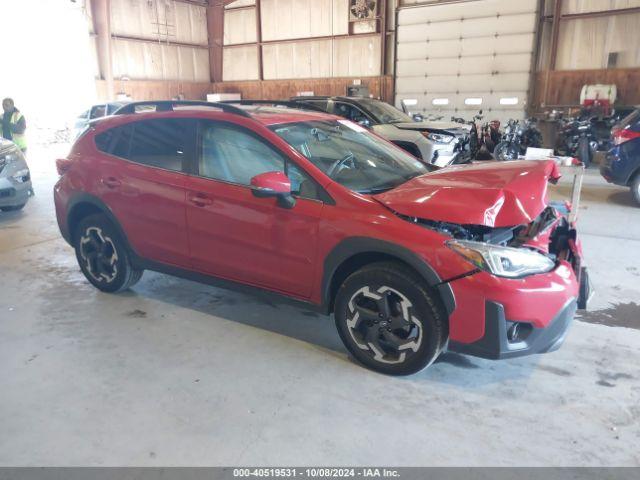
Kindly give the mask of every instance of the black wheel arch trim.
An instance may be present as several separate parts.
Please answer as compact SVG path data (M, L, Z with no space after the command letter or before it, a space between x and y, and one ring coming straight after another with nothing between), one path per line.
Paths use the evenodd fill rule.
M85 193L77 193L70 198L67 209L66 225L60 226L62 237L73 247L73 226L71 225L72 213L76 207L85 204L89 204L101 211L109 220L113 224L121 238L123 239L129 251L137 257L132 249L125 233L119 222L107 204L97 197L93 195Z
M437 290L449 316L456 308L455 298L450 283L445 283L428 263L409 249L393 243L378 239L366 237L349 237L335 246L325 259L321 287L323 310L330 314L332 303L331 293L332 282L339 267L346 261L359 254L382 254L394 257L412 267L417 273L423 277L429 286Z

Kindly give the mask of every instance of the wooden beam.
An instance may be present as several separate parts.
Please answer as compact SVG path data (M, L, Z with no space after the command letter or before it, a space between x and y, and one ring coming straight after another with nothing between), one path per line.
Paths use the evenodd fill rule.
M207 23L210 72L210 81L213 83L222 81L223 75L223 47L224 25L224 5L229 2L211 0L207 8Z
M262 37L261 14L261 0L255 0L256 33L257 49L258 73L258 79L263 81L264 77L264 71L262 49Z
M632 8L627 8L607 10L600 11L566 14L562 15L561 20L565 21L567 20L584 19L589 18L604 17L618 15L632 14L636 14L640 13L640 7L630 7ZM546 16L545 19L553 21L553 16Z
M386 75L387 45L387 0L380 0L378 9L380 9L378 13L380 29L380 42L381 40L380 49L381 53L380 76L381 81L380 86L380 98L383 99L387 97L388 93L386 90L386 83L383 79L384 75Z
M115 94L114 89L111 29L110 15L111 9L110 0L91 0L91 5L93 16L93 25L96 36L97 55L99 64L100 78L105 81L105 90L106 100L112 100Z
M549 62L547 69L545 80L544 94L541 104L546 105L548 97L550 78L551 72L555 69L557 57L557 52L559 32L559 28L562 15L562 10L563 0L556 0L553 17L552 26L551 41L549 53Z

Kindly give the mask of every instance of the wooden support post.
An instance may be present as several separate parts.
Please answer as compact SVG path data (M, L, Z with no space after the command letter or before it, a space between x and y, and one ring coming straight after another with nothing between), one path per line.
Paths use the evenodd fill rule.
M258 66L258 78L260 81L264 80L263 55L262 54L262 38L261 15L261 0L256 0L255 3L256 29L257 54Z
M107 101L115 99L112 57L112 44L110 14L111 10L110 5L110 0L91 0L91 4L93 16L93 25L96 36L97 54L101 79L105 81L106 87L105 92Z
M209 50L210 80L213 83L222 82L223 78L223 47L224 25L224 4L230 2L225 2L221 0L210 0L207 10L207 23Z
M552 28L551 41L549 55L549 62L546 73L543 99L542 104L545 105L548 103L548 96L551 71L555 70L557 58L558 41L559 33L559 28L562 15L562 10L563 0L556 0L552 24Z

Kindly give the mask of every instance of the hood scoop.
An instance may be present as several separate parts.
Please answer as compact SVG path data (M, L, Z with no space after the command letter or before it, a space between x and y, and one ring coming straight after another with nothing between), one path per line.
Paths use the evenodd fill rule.
M375 199L393 211L405 216L464 225L480 225L496 228L527 224L534 220L547 206L547 190L548 182L556 182L561 176L554 161L511 161L509 162L488 162L443 169L417 177L391 190L374 196Z

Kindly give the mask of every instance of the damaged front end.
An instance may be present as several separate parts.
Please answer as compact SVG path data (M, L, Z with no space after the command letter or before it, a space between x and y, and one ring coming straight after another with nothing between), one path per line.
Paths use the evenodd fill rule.
M560 204L552 204L547 207L530 223L508 227L494 227L451 223L406 216L395 212L402 219L450 237L446 245L464 258L479 270L485 271L495 276L516 279L553 270L560 261L567 262L571 267L580 286L580 295L577 302L579 309L585 309L591 290L587 269L583 266L581 246L578 240L575 226L570 224L568 218L569 208Z

